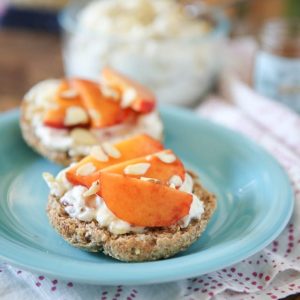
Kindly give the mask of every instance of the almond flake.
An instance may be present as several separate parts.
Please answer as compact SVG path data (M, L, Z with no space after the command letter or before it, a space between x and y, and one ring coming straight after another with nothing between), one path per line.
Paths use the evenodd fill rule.
M140 177L140 180L148 182L156 183L157 184L161 183L162 182L158 179L147 177Z
M121 157L121 153L120 152L116 147L109 143L106 142L102 144L102 147L106 154L114 158L116 158L116 159Z
M99 191L100 187L100 182L101 181L97 180L95 181L94 181L88 190L83 193L84 198L85 197L88 197L93 195L97 193Z
M74 144L85 145L94 145L98 142L96 138L89 130L81 128L76 128L71 131L70 135L72 139Z
M112 99L113 100L119 100L120 96L119 92L116 90L106 85L102 85L101 87L101 91L103 95L107 97Z
M171 188L176 189L176 187L174 183L172 183L168 186Z
M61 97L66 99L70 99L74 98L78 96L78 92L77 91L73 89L68 89L70 90L66 90L60 93L60 95Z
M121 102L121 106L122 108L126 108L129 107L136 98L137 96L136 90L132 88L129 88L123 93Z
M43 178L47 184L48 186L52 183L55 182L55 179L53 175L47 172L45 172L42 174Z
M88 112L90 116L93 120L100 120L101 118L101 116L99 112L94 109L89 109Z
M156 155L162 162L170 164L171 163L175 162L176 160L176 156L173 154L165 153L164 152L160 153L156 154Z
M76 171L76 175L79 176L87 176L91 174L96 171L96 167L90 162L88 163L87 163L79 167Z
M105 162L109 160L108 156L106 155L101 147L102 146L93 146L90 152L90 155L97 160L103 162Z
M150 167L152 165L149 163L136 163L138 164L128 165L124 170L124 174L129 175L141 175L145 174Z
M64 125L69 126L71 126L81 124L86 124L88 121L88 116L85 110L79 106L72 106L67 109L66 114L64 121Z
M170 186L172 184L176 186L174 187L178 187L181 186L183 182L182 181L181 177L177 175L173 175L169 180L168 182Z

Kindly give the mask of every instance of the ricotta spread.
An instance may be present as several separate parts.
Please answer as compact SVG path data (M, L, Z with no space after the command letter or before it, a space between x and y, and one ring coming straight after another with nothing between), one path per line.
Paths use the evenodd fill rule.
M65 177L66 168L55 178L47 173L43 175L50 189L50 193L55 196L60 197L61 204L65 206L65 211L71 218L75 218L79 220L89 222L93 220L97 221L101 227L107 228L112 234L125 234L131 232L142 232L146 229L142 227L133 226L115 216L106 205L104 200L98 195L84 197L84 193L88 190L86 187L78 185L72 186ZM199 219L204 211L204 207L203 203L193 192L193 187L194 183L192 177L186 173L184 181L179 189L180 190L189 193L193 195L193 200L190 209L189 214L180 220L179 220L178 224L183 228L187 227L193 219Z

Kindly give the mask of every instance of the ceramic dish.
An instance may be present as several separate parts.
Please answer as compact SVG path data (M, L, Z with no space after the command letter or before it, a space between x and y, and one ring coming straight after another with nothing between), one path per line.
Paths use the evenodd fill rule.
M59 168L39 156L27 147L21 138L18 122L18 111L2 114L0 118L1 137L0 156L0 259L22 268L64 279L93 284L147 284L172 281L204 274L233 264L252 255L266 246L279 235L289 220L293 206L293 198L289 180L279 165L263 150L249 140L234 132L194 116L191 112L177 108L162 107L161 112L165 126L166 146L172 148L183 160L187 167L199 173L205 186L217 195L218 207L203 236L186 251L170 259L155 262L135 263L123 263L100 254L92 254L71 247L56 234L49 224L45 211L48 189L42 179L41 173L47 171L55 174Z

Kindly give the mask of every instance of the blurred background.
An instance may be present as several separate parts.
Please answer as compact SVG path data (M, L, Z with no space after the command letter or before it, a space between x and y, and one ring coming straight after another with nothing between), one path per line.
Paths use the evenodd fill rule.
M158 94L161 101L188 106L195 105L206 95L216 89L219 76L232 59L223 45L231 41L250 37L254 41L258 41L256 47L274 56L285 59L290 63L295 59L298 65L290 79L292 86L281 88L285 93L289 92L288 98L299 103L300 109L299 67L300 51L299 28L300 0L221 0L173 1L183 4L190 17L199 20L199 24L189 23L174 12L160 13L155 28L150 19L152 9L147 0L135 0L126 8L130 18L121 18L122 6L115 6L121 11L112 11L102 6L85 12L85 17L82 12L89 1L46 0L0 0L0 110L5 110L18 105L26 91L37 82L47 78L70 76L82 76L96 79L103 65L109 64L148 85ZM275 92L273 86L267 91L264 87L270 78L261 78L259 73L255 78L255 58L247 62L249 74L248 83L259 92L280 99L279 91ZM293 20L295 30L290 32L279 20ZM267 59L265 57L262 66L258 66L258 72L270 66L265 67ZM112 24L107 17L106 22L99 21L103 16L112 18ZM269 20L276 18L277 23L267 26ZM280 64L280 72L288 66ZM107 2L116 0L101 0Z

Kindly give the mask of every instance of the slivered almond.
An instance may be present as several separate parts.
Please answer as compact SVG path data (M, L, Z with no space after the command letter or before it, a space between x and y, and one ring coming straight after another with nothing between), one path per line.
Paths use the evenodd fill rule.
M168 182L170 186L172 184L176 186L174 187L178 187L181 186L183 182L182 181L181 177L177 175L173 175L169 180Z
M76 128L71 131L70 135L72 139L74 144L85 145L93 145L97 144L97 140L96 138L89 130L81 128Z
M160 153L158 154L155 155L163 162L166 163L172 163L176 161L176 156L172 154L164 153Z
M106 142L102 144L102 147L106 154L114 158L119 158L121 157L121 153L120 152L116 147L109 143Z
M45 172L42 174L43 178L47 184L48 185L56 181L55 180L55 179L53 175L47 172Z
M171 188L176 189L176 187L174 183L172 183L168 186Z
M97 119L98 120L102 119L101 118L101 116L99 112L94 109L89 109L88 112L91 118L95 120Z
M139 163L135 164L129 165L124 169L124 174L129 175L141 175L145 174L150 167L152 165L149 163Z
M68 99L72 99L78 96L79 95L77 91L73 89L68 89L70 90L66 90L60 93L60 96L63 98Z
M90 155L97 160L103 162L105 162L109 160L108 156L105 154L101 146L93 146L91 150Z
M88 197L94 195L99 191L100 187L100 182L101 181L98 180L94 181L88 190L83 193L84 198L85 197Z
M132 88L130 88L126 90L122 96L121 105L122 108L126 108L129 107L136 98L137 94L136 90Z
M88 163L87 163L79 167L76 171L76 175L79 176L87 176L91 174L96 171L96 167L90 162Z
M84 124L88 123L89 118L85 110L79 106L71 106L67 109L66 114L64 121L64 125L69 126L71 126L79 124Z
M147 177L140 177L140 180L148 182L156 183L157 184L161 183L162 182L158 179Z
M120 96L119 92L116 90L106 85L102 85L101 87L101 91L103 95L114 100L119 100Z

